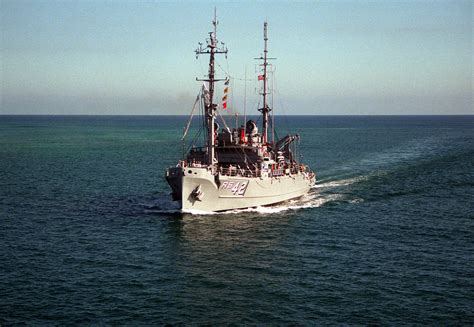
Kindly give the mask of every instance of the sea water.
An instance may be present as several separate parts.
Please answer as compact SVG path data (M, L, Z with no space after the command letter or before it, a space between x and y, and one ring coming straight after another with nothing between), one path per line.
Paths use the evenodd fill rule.
M190 143L180 141L186 117L0 116L0 324L28 323L33 324L252 324L274 325L351 324L372 324L473 325L474 318L474 116L382 116L378 117L318 116L276 117L278 137L288 132L301 134L299 156L317 172L318 183L306 196L279 205L218 213L182 214L171 200L164 176L166 167L175 165Z

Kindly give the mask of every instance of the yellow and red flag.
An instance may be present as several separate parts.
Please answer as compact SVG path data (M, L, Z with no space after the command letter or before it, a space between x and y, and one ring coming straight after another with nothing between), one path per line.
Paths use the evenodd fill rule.
M224 89L224 94L222 98L222 107L225 111L227 108L227 96L229 89L229 79L227 79L224 84L226 85Z

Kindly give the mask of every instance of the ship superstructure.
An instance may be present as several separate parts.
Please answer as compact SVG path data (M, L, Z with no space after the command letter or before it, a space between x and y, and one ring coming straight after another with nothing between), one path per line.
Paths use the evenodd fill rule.
M232 128L226 126L220 130L216 120L218 112L218 105L215 100L215 83L227 80L215 78L215 56L224 53L227 57L228 50L217 39L217 19L214 15L213 30L210 34L205 47L200 43L195 55L210 55L207 79L201 80L204 84L201 94L195 101L202 101L205 135L204 144L199 147L193 146L177 166L168 168L166 172L166 179L171 187L173 199L180 202L182 210L219 211L269 205L300 197L307 193L316 180L315 173L306 165L299 162L295 155L298 135L288 135L277 141L269 140L270 108L267 98L268 93L268 39L267 32L268 24L264 22L264 52L260 58L263 74L257 78L262 81L262 107L257 109L261 113L262 129L260 133L256 122L252 120L247 121L244 126Z

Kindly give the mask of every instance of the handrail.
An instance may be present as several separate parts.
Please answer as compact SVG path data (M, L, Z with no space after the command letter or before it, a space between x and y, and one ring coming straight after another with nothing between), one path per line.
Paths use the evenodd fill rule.
M221 175L231 176L252 177L260 177L261 175L261 171L257 169L251 170L252 169L239 168L235 167L229 168L220 167L219 166L218 171Z
M251 169L247 168L231 167L213 167L213 173L218 172L220 175L236 177L262 177L262 172L259 168ZM271 177L279 177L281 176L298 174L298 172L305 173L313 173L306 165L292 165L284 167L279 167L276 169L269 169L268 174ZM180 161L177 166L181 167L200 168L208 167L208 165L204 163L198 162L192 162Z

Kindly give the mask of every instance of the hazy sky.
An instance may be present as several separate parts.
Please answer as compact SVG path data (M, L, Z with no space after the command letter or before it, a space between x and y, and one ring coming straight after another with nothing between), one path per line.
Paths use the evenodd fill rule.
M244 106L243 95L247 90L247 112L255 111L258 103L256 92L258 68L254 59L262 53L263 21L268 20L270 55L278 58L274 62L276 90L274 96L275 113L292 114L473 114L473 1L320 1L278 2L126 1L1 1L1 114L184 114L189 112L200 85L194 78L204 76L207 69L207 57L196 60L194 52L198 42L204 42L211 28L214 5L218 12L218 37L229 49L229 58L219 57L219 65L232 76L232 106L241 112ZM249 81L244 85L245 70Z

